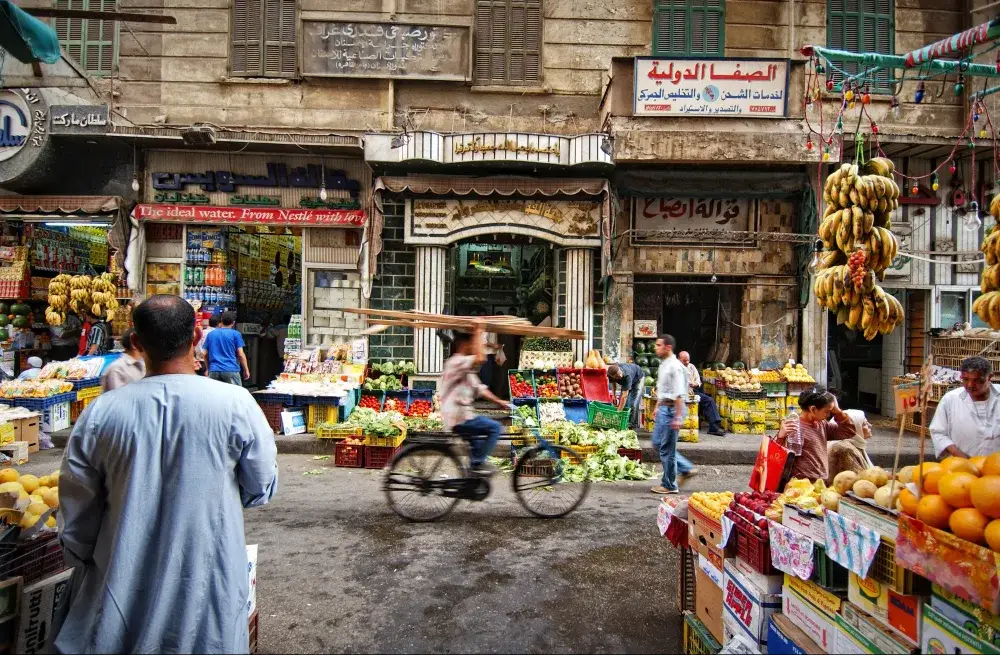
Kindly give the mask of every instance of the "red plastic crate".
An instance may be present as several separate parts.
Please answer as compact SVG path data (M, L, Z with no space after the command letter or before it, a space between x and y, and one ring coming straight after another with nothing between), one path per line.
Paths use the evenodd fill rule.
M582 384L585 398L590 401L596 401L608 403L612 401L609 389L609 383L606 369L582 369Z
M272 430L276 433L281 433L281 414L283 407L281 404L275 403L258 403L265 416Z
M258 652L258 611L256 610L250 615L248 624L249 638L249 653L252 655Z
M642 462L643 449L626 448L618 448L618 454L629 459Z
M0 546L0 579L18 576L22 577L26 585L63 570L67 568L64 559L62 548L54 533L43 533L35 538L27 541L16 543L5 543Z
M335 466L341 467L362 468L365 464L365 456L366 446L359 444L351 444L339 442L335 446Z
M388 465L394 456L400 449L400 447L384 446L366 446L366 454L364 467L370 469L381 469Z
M770 543L749 532L749 526L743 521L734 522L737 555L757 571L764 575L771 575L777 572L771 563Z

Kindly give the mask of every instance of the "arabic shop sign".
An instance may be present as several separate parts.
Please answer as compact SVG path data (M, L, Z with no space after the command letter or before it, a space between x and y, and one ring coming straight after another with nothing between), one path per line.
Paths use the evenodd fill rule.
M598 226L601 214L600 203L591 201L562 201L507 199L413 199L407 203L406 228L403 241L411 244L444 245L475 236L503 233L537 237L560 245L597 248L600 244Z
M304 20L302 74L308 76L332 76L397 78L466 81L470 79L471 47L471 29L467 26L438 26L389 23L367 23L314 21Z
M15 155L24 147L32 133L32 118L31 111L24 96L16 91L4 90L0 92L0 161L9 159Z
M212 201L208 194L160 191L153 194L153 202L184 205L210 205ZM282 197L256 194L234 194L228 197L228 205L246 207L280 207L282 203ZM358 209L361 205L355 200L344 200L329 198L325 201L318 197L303 195L298 202L299 207L313 209Z
M183 191L190 186L196 186L207 192L234 192L238 188L301 188L318 189L323 184L328 191L337 190L347 190L353 198L357 197L360 187L356 180L349 179L344 171L326 168L325 174L319 165L311 164L292 168L282 163L268 162L265 166L267 175L248 175L225 170L208 170L201 172L185 172L181 173L155 172L151 174L153 188L157 191Z
M174 223L249 224L341 226L351 228L364 227L366 215L363 210L291 209L232 207L192 206L152 204L138 204L134 211L135 219Z
M635 60L635 87L634 114L638 116L688 116L756 118L784 118L787 112L788 60L672 59L641 57Z
M743 198L652 197L641 197L634 200L634 214L633 227L637 231L635 241L640 242L660 242L669 241L674 244L676 240L650 234L649 232L668 230L721 230L741 232L752 231L754 204L751 199ZM693 241L689 237L685 242Z
M53 105L50 110L50 134L61 135L89 135L106 134L109 121L109 109L107 105Z

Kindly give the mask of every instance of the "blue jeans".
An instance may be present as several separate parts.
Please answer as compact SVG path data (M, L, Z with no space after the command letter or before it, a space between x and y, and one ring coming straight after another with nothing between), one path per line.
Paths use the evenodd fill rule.
M642 392L642 385L629 390L624 409L630 409L631 411L629 422L630 422L630 427L634 428L639 425L639 417L641 412Z
M470 446L470 466L474 468L484 463L488 455L492 452L499 438L502 425L496 421L485 417L478 416L454 427L454 432L468 441Z
M242 380L239 372L218 372L210 371L207 376L211 379L238 386L242 386Z
M664 488L672 490L677 489L676 478L678 474L685 474L692 470L693 466L689 460L677 452L677 446L679 431L671 426L675 415L675 408L673 403L659 407L656 413L652 444L658 451L663 468L661 484Z

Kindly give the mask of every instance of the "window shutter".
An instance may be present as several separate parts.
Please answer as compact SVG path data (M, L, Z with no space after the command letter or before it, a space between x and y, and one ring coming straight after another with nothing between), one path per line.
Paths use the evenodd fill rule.
M113 72L117 57L118 29L116 22L90 19L55 18L54 25L60 44L71 58L75 61L88 73L94 75L108 75ZM55 0L54 6L59 9L111 11L116 9L115 0Z
M296 71L296 27L295 0L265 0L264 33L264 76L293 76Z
M261 0L233 0L231 44L231 72L235 75L259 76L263 74L261 38L262 34L262 13Z
M541 0L477 0L476 11L476 21L474 79L478 84L515 85L528 85L538 83L541 79L541 64L540 55L542 35Z
M654 56L682 55L715 57L724 55L725 0L654 0L653 51Z
M882 54L894 54L894 0L829 0L828 5L827 23L828 33L827 39L828 47L853 52L872 52ZM832 62L840 71L830 70L826 75L835 82L843 81L844 77L840 70L852 76L862 72L860 64L836 61ZM892 79L890 70L884 70L877 73L870 88L870 92L883 93L891 92Z

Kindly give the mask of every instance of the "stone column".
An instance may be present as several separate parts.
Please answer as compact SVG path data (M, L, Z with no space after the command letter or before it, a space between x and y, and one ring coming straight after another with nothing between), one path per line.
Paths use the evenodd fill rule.
M574 359L582 360L586 352L592 349L593 340L594 256L595 250L575 248L577 249L565 249L563 253L566 262L565 273L566 291L565 328L583 331L586 337L583 341L573 340Z
M419 246L415 248L416 254L415 285L415 310L442 314L444 307L447 253L447 248L439 246ZM435 375L443 372L444 356L443 345L436 335L433 328L414 329L415 363L418 375Z

